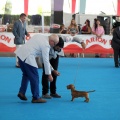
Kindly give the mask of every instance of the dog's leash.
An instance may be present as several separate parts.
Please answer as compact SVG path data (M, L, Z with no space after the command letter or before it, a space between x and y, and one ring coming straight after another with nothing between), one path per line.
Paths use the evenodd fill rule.
M78 67L76 71L75 77L73 85L75 85L76 80L78 71L79 69L80 64L78 62L78 66L76 67Z

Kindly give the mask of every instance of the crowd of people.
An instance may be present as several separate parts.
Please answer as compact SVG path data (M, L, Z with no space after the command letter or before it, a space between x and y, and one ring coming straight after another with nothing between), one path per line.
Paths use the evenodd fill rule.
M85 24L80 30L78 25L77 25L75 20L73 19L72 19L70 24L67 29L63 23L60 27L60 29L59 33L64 34L69 34L71 35L64 40L65 41L71 41L75 38L72 37L78 34L93 34L97 36L95 37L103 37L101 36L105 34L105 30L104 29L102 25L101 27L100 20L98 19L94 19L94 22L92 27L91 28L90 21L88 18L85 22ZM76 55L72 53L70 53L71 58L72 57L76 57ZM95 57L99 57L100 56L97 52L95 55Z
M85 24L80 30L79 27L76 23L74 19L72 19L70 24L67 29L63 23L61 27L60 28L60 32L58 33L65 34L70 34L71 36L75 36L77 34L92 34L97 36L95 37L101 38L105 33L110 34L110 29L111 28L107 27L109 22L109 19L105 19L106 26L105 28L101 25L100 20L95 18L94 21L93 25L91 28L90 21L88 18L85 22ZM114 24L113 23L113 27L111 31L113 35L113 37L111 43L111 47L113 48L114 56L114 63L116 68L119 68L120 64L120 21L119 16L118 18ZM95 56L97 58L103 55L103 56L107 56L105 54L107 53L103 54L105 55L96 53ZM73 53L69 54L73 57L74 57L74 54ZM71 37L69 38L73 40L74 39L73 37L71 38ZM109 29L109 33L108 31L107 29Z
M93 34L97 36L98 37L100 37L105 34L105 30L104 29L102 25L101 27L100 20L96 18L94 20L93 26L91 27L90 21L88 18L85 22L85 26L84 24L83 26L80 30L79 27L76 23L75 19L72 19L70 24L67 29L63 23L60 27L60 29L59 33L64 34L71 34L71 36L73 36L77 34Z

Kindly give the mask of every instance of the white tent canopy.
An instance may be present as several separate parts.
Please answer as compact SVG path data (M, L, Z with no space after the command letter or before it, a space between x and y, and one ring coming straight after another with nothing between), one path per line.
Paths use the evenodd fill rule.
M103 12L104 13L107 15L116 15L117 13L117 0L87 0L86 5L85 14L99 14Z
M108 15L117 15L117 6L118 0L86 0L85 14L100 14L101 12L101 11L107 14ZM45 15L51 14L51 0L28 0L28 14L30 15L42 13L42 12L46 14ZM7 7L9 8L6 8L11 10L11 14L20 14L24 12L24 1L26 0L1 0L0 3L0 14L4 14L5 12L6 1L7 3L8 1ZM72 0L64 0L63 11L63 12L67 13L71 13L72 4ZM80 0L76 0L75 11L75 13L78 13L80 10Z

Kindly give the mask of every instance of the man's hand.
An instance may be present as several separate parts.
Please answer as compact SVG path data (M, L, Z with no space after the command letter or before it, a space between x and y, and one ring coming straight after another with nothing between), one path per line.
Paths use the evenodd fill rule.
M55 76L59 76L61 74L56 70L54 70L52 71Z
M86 48L86 44L83 42L81 42L81 45L84 50Z
M30 37L30 34L29 33L25 36Z
M48 79L51 83L53 80L53 79L52 75L48 75Z

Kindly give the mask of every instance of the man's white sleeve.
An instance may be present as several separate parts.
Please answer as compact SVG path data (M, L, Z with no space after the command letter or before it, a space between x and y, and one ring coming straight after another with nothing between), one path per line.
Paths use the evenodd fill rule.
M44 48L46 47L42 48L42 54L43 62L45 70L45 74L48 75L52 74L51 73L51 66L49 60L49 54L50 48L48 47Z
M73 38L72 42L76 42L81 44L81 43L85 41L78 37L73 37Z

